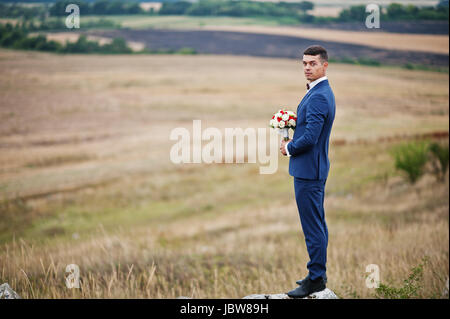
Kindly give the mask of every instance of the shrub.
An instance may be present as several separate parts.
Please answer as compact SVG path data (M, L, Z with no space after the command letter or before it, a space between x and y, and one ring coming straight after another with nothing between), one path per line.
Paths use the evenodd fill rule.
M358 61L358 63L362 65L373 66L380 66L381 64L380 62L374 59L370 58L359 58Z
M179 49L178 52L180 54L195 54L197 53L195 49L186 47Z
M408 62L409 63L404 64L403 66L405 69L412 70L414 69L414 65Z
M131 53L132 49L128 47L126 41L122 38L114 38L112 42L108 44L104 44L104 45L100 47L100 50L105 53L116 54L127 53Z
M100 47L98 43L98 42L93 41L89 41L86 36L87 35L80 35L77 41L75 42L66 42L66 45L62 52L69 53L89 53L98 52Z
M434 142L429 145L429 149L431 156L431 160L433 167L433 173L436 177L441 182L445 181L445 176L448 168L449 160L449 146L442 145L436 142Z
M411 183L415 183L424 173L424 169L428 159L428 142L418 141L420 142L411 142L400 145L393 149L393 155L395 159L395 167L400 170L404 171L407 175L408 178Z
M376 288L376 298L401 299L409 299L414 297L418 297L418 292L422 287L421 282L423 278L423 267L427 264L428 260L428 256L422 257L422 262L417 266L412 268L410 274L407 279L405 279L402 287L398 288L392 287L386 284L380 283L379 288Z
M350 64L357 64L357 60L353 58L349 57L343 57L339 60L337 60L341 63Z
M20 41L25 37L25 35L22 31L18 30L14 30L13 32L7 33L3 36L2 37L0 41L0 46L7 47L11 47L13 46L15 42Z
M46 36L42 35L37 35L39 36L29 37L24 37L14 42L13 46L11 46L15 49L26 49L24 50L31 49L35 49L42 48L47 40L46 41Z

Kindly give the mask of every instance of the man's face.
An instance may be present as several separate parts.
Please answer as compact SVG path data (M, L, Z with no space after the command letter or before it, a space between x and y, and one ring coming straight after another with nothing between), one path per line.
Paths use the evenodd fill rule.
M311 82L324 76L325 76L328 64L329 63L325 61L323 64L322 62L319 55L311 56L313 55L303 55L303 61L304 73L307 80Z

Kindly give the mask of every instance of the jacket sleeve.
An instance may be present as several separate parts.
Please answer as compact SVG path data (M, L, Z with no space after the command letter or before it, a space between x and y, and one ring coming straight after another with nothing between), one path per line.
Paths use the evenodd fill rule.
M323 95L314 95L306 106L306 127L303 135L295 139L288 143L287 147L289 152L291 156L296 156L306 151L314 146L317 142L321 133L323 125L328 114L328 105L327 101Z

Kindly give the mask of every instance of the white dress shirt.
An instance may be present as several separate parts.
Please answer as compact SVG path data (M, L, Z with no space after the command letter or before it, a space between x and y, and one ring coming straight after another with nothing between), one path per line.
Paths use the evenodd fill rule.
M309 90L308 88L307 93L316 85L324 80L327 80L327 76L324 76L310 83L309 84ZM292 156L289 153L287 146L290 142L289 142L285 144L285 150L288 157ZM297 116L299 116L298 113Z

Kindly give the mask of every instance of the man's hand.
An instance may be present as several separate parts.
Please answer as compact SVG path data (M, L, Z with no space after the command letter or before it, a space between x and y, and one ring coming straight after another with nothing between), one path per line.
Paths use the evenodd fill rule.
M283 140L281 142L280 151L284 156L288 156L287 155L285 148L285 146L289 141L290 143L291 139L287 141Z

